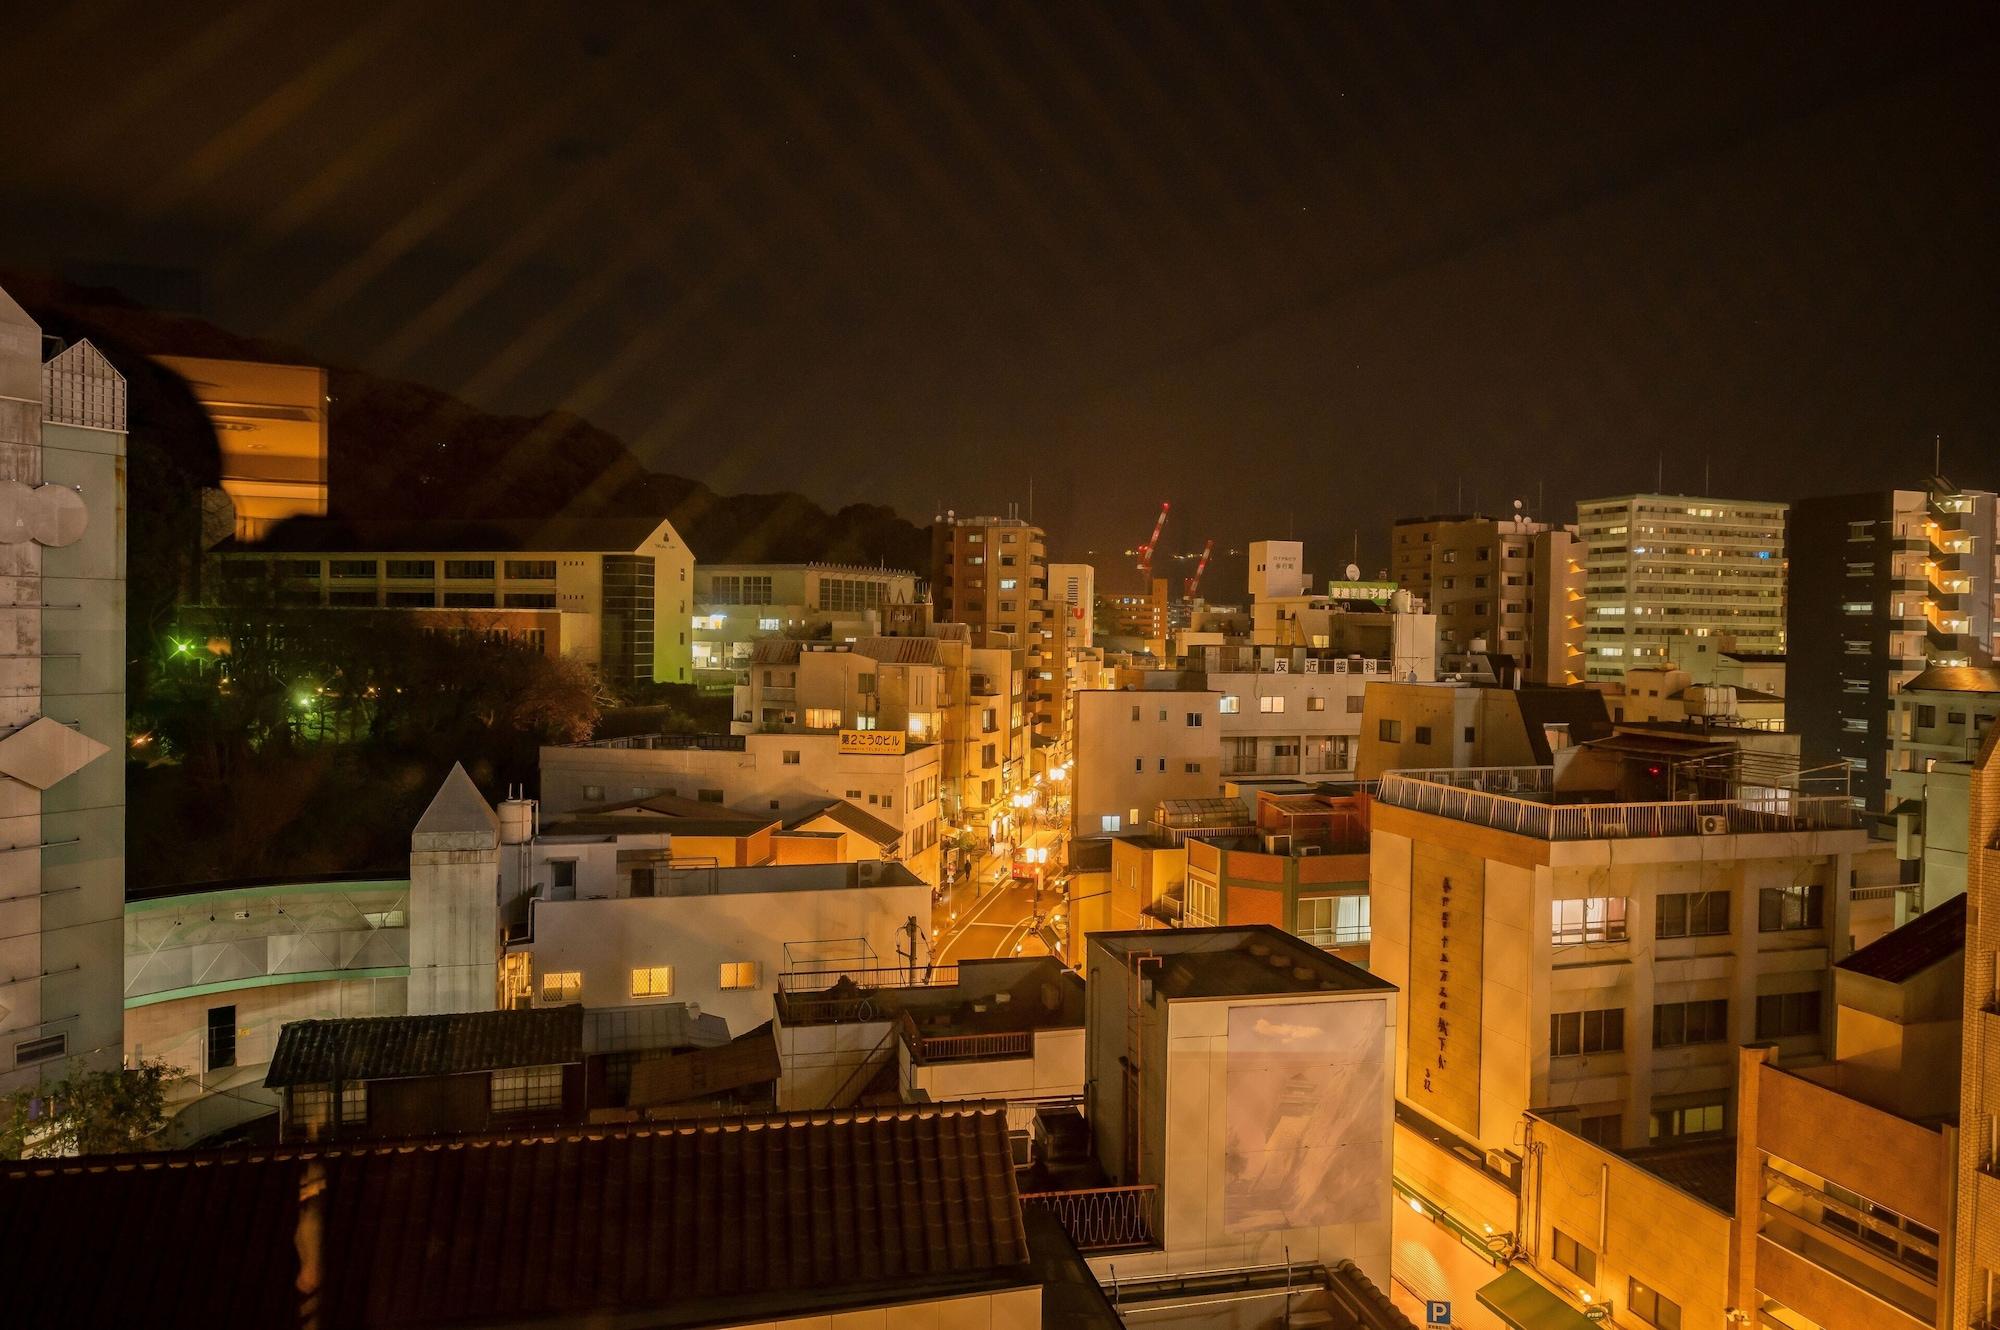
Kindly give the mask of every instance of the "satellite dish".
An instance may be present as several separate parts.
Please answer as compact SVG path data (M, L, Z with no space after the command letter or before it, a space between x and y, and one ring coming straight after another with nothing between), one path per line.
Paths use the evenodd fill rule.
M1360 570L1358 565L1350 562L1345 569L1345 576L1348 581L1357 581L1360 577Z

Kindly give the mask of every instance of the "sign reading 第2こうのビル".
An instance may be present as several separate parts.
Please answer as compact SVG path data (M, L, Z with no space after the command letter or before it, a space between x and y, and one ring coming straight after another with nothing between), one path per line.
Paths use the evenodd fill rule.
M839 752L843 754L903 754L906 750L906 733L901 730L854 730L842 729L839 734Z

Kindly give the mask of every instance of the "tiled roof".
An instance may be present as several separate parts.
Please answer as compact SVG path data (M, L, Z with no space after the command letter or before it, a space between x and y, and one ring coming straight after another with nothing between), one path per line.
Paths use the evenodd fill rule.
M1002 1106L958 1104L824 1115L721 1120L496 1139L70 1159L0 1166L0 1266L10 1325L197 1327L303 1324L307 1308L322 1330L479 1324L613 1323L673 1327L766 1320L1033 1283Z
M797 640L783 639L761 639L753 644L752 664L788 665L797 663L801 655L801 645Z
M1930 666L1902 685L1902 692L1925 692L2000 693L2000 667L1992 664L1961 666Z
M606 1324L615 1314L643 1314L647 1326L727 1324L1028 1283L1028 1254L1002 1105L955 1104L820 1116L710 1120L660 1128L606 1128L518 1138L52 1160L0 1166L0 1278L8 1290L8 1325L189 1327L302 1325L307 1307L322 1330L456 1324Z
M806 823L823 816L829 818L855 834L863 836L879 846L886 846L900 842L901 834L895 827L846 800L829 800L791 819L787 826L788 830L796 830Z
M1838 963L1836 968L1894 983L1901 983L1964 950L1968 899L1962 893L1889 932Z
M505 1068L582 1062L584 1008L573 1005L564 1007L466 1013L296 1021L284 1025L264 1083L270 1087L329 1082L333 1079L367 1080L467 1073Z
M878 636L859 639L853 648L857 653L884 663L936 665L942 661L937 639L926 637L898 637Z

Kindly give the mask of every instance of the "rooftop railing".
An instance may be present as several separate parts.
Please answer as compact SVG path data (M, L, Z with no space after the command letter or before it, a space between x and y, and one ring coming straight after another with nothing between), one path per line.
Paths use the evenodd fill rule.
M1137 1185L1021 1194L1023 1206L1039 1206L1054 1214L1080 1252L1153 1246L1157 1229L1153 1216L1157 1199L1157 1186Z
M1776 788L1755 789L1742 798L1625 803L1588 801L1556 802L1551 767L1503 767L1398 771L1384 774L1377 798L1387 804L1543 840L1566 841L1850 829L1858 825L1856 810L1844 795L1811 796Z
M583 741L564 746L575 748L637 750L671 750L744 751L746 747L744 736L723 734L670 734L652 733Z

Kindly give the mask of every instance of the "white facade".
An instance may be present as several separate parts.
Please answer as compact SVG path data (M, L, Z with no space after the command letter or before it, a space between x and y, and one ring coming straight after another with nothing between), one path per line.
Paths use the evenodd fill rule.
M1132 830L1142 825L1162 800L1211 797L1218 793L1223 773L1219 694L1211 690L1119 689L1078 691L1074 696L1075 720L1071 773L1073 837L1090 837Z
M94 1067L116 1066L124 1054L121 985L124 886L125 382L94 347L82 342L43 364L40 328L0 292L0 571L8 592L0 606L10 623L0 665L0 844L11 849L0 861L0 1094L67 1072L72 1058Z
M1048 567L1049 596L1048 603L1051 612L1063 616L1068 623L1067 646L1072 650L1094 647L1095 593L1094 567L1088 564L1074 563L1050 563Z

